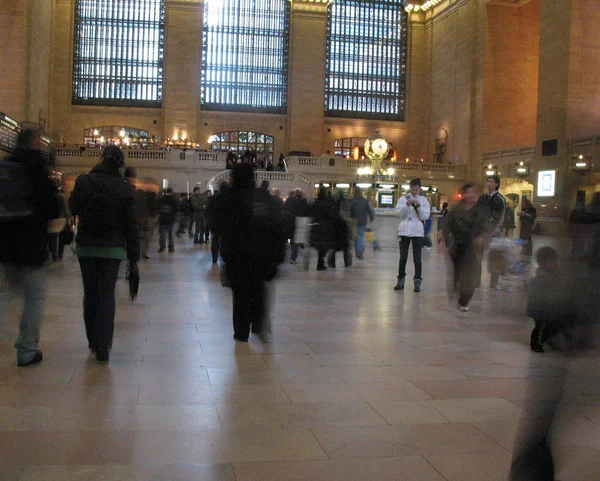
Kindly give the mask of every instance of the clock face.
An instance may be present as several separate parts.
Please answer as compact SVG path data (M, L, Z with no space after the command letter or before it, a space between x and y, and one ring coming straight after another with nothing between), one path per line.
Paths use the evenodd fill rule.
M372 149L374 153L378 156L385 156L387 153L388 149L388 145L386 141L384 139L378 138L379 139L375 139L372 143Z

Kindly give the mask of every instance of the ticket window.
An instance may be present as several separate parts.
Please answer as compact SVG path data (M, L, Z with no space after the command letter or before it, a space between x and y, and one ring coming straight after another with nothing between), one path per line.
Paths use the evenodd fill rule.
M377 204L379 208L395 208L397 197L396 199L397 193L392 191L379 191L377 197Z

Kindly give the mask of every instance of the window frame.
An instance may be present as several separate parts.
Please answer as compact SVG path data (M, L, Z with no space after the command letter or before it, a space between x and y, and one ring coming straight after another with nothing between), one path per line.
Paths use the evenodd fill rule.
M280 0L284 10L284 28L278 31L282 42L281 59L281 68L275 71L262 72L266 75L281 75L283 81L275 87L280 91L281 99L281 105L268 105L254 106L247 104L216 102L210 102L206 100L210 95L209 91L211 87L207 78L209 50L215 50L209 43L208 36L212 33L222 34L222 32L212 32L208 23L209 0L204 0L204 11L202 49L200 105L201 110L258 113L281 114L287 114L289 79L290 33L291 27L291 9L289 0ZM248 73L239 63L236 69L231 69L231 65L221 64L220 69L214 71L222 73L228 70L233 75ZM275 84L250 84L251 95L259 95L255 92L262 90L266 92ZM224 89L231 89L235 82L224 83L220 81L219 88ZM246 30L246 36L260 28L253 25L250 31ZM249 73L256 73L257 66L253 65ZM242 28L237 26L240 30L237 34L239 38L244 32ZM272 37L262 36L266 38Z
M113 16L108 18L99 17L95 18L99 24L103 21L109 24L116 24L117 28L124 23L133 23L129 28L133 30L136 23L139 29L148 24L157 23L158 27L156 48L158 56L151 66L147 61L140 62L126 56L117 59L113 58L85 57L81 51L83 47L82 42L84 38L81 34L81 27L86 23L86 17L80 14L81 10L85 7L84 3L94 1L96 6L101 5L102 0L75 0L74 8L72 70L71 86L72 92L72 105L79 105L123 107L161 108L163 99L164 63L166 20L166 0L158 0L159 15L157 20L144 20L139 16L135 19L124 19ZM155 68L157 72L156 78L144 77L136 82L131 82L131 85L149 85L156 88L156 99L115 98L114 95L110 97L84 97L80 95L77 86L77 82L92 84L100 81L107 83L130 82L128 77L115 74L93 77L78 73L79 67L88 61L96 65L112 65L116 71L137 68ZM129 0L136 2L137 5L144 5L147 0ZM140 55L142 42L140 42L134 54ZM124 42L115 42L116 46L121 44L120 53L124 51ZM95 39L99 37L97 30L101 25L96 25ZM110 44L106 41L105 46ZM121 12L125 10L124 6Z
M404 121L406 108L407 55L408 39L408 16L404 10L404 0L335 0L328 6L327 21L325 84L325 116L335 118L367 119L376 120ZM338 59L334 57L333 32L333 5L341 3L355 4L359 8L377 7L382 9L387 8L397 8L401 19L398 26L400 33L397 48L399 78L398 95L371 95L360 97L354 96L355 100L359 98L390 102L396 99L398 103L398 111L394 113L388 112L381 113L358 110L335 109L328 107L332 102L332 97L343 95L345 90L330 88L330 83L336 79L340 79L339 75L335 76L332 66ZM368 73L358 73L354 71L351 75L358 81L362 81L367 83L393 81L394 77L390 75L385 76ZM340 47L344 45L359 45L364 35L359 34L353 36L354 42L340 43ZM355 54L346 56L348 63L359 56ZM342 57L341 48L337 48L341 51L334 54L338 57ZM371 87L370 90L377 92L377 88ZM393 7L392 3L397 3L397 7ZM355 26L356 30L360 30L360 26ZM341 34L342 39L346 34Z

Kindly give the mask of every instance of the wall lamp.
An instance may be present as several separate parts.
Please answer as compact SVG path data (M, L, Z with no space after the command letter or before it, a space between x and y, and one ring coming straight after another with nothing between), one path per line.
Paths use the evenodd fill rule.
M586 156L582 154L572 156L572 170L576 172L586 172L591 170L591 156Z

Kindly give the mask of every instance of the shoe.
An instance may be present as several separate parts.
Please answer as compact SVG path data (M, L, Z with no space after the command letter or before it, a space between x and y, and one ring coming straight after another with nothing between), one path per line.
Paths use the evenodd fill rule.
M150 257L147 253L145 253L141 255L142 258L147 260L151 258Z
M417 293L421 292L421 289L422 279L414 279L414 287L413 292Z
M469 312L469 308L470 307L466 306L459 305L459 311L462 312Z
M96 352L96 358L98 362L108 362L109 360L109 353L108 349L98 349Z
M170 248L169 247L168 252L171 253L175 252L175 249L174 248Z
M161 253L165 251L165 248L159 248L157 252L157 253Z
M530 347L533 352L541 353L545 353L545 351L542 345L536 344L532 344Z
M328 263L328 268L336 269L334 268L336 268L336 264L334 263Z
M327 269L327 267L325 266L317 266L317 271L326 271Z
M40 363L43 359L43 356L41 351L37 351L34 356L31 360L23 363L18 363L19 368L20 367L25 367Z
M290 260L290 264L293 265L297 265L298 263L298 261L296 260Z
M176 237L181 238L181 234L180 233L176 233Z
M244 338L246 339L236 336L234 333L233 338L236 342L248 343L248 338Z
M502 289L500 285L501 284L494 284L496 285L491 284L490 287L490 289L494 289L500 291Z
M218 260L213 259L212 262L213 265L218 263Z
M363 254L356 254L356 258L360 260L364 260L364 258Z
M395 287L394 285L394 290L397 291L404 290L405 285L405 281L406 277L405 276L401 278L398 278L398 282L397 283Z
M266 332L262 332L259 336L260 336L260 340L264 343L273 343L273 337L271 333Z

